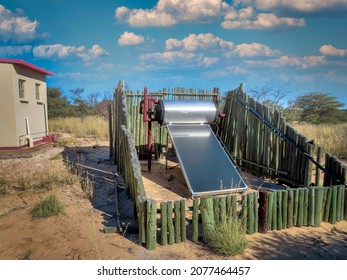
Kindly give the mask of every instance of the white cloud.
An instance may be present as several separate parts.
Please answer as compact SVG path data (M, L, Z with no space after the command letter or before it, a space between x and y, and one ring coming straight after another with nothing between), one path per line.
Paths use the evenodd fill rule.
M281 57L272 59L264 60L247 60L246 63L247 65L257 67L281 68L288 67L293 67L305 69L311 67L313 67L321 65L326 63L324 56L309 56L299 57L282 55Z
M210 49L216 50L219 49L230 49L234 46L232 42L225 41L221 38L217 37L210 33L205 34L191 34L182 40L178 40L173 38L166 40L166 49L171 50L181 48L187 51L205 50Z
M175 0L159 0L156 6L151 9L130 9L124 6L118 7L115 11L115 17L119 22L123 22L135 27L158 26L172 26L179 23L186 22L210 22L217 19L224 14L226 10L230 8L228 4L221 0L191 0L187 1Z
M24 45L22 46L0 46L0 56L17 56L21 55L25 53L29 53L31 51L32 47L33 46L28 45Z
M233 9L226 15L224 20L221 24L222 27L226 29L263 29L267 30L274 29L291 29L305 26L305 22L304 19L298 18L283 17L279 17L272 13L256 13L252 7L248 7L243 9L237 10Z
M208 67L209 66L215 64L219 62L219 58L213 57L204 57L201 61L201 65Z
M137 35L132 32L124 32L120 37L118 40L118 44L121 46L125 46L136 45L142 44L144 41L144 36L140 35Z
M332 11L335 12L347 11L347 0L331 0L327 1L317 0L293 0L289 1L285 0L276 0L278 1L270 0L234 0L234 5L242 4L243 5L249 5L255 7L260 10L267 11L271 11L290 12L294 11L303 13L328 12Z
M38 46L33 49L33 53L35 57L44 58L60 59L64 58L77 57L86 62L97 59L102 56L107 55L107 52L99 45L93 45L91 49L88 49L84 46L74 47L76 46L65 46L61 44L56 44L52 45L42 45Z
M5 8L4 6L0 4L0 38L2 38L4 42L28 42L33 40L40 36L36 33L39 23L37 20L32 21L25 16L18 15Z
M265 45L257 43L253 43L249 44L241 44L237 45L233 51L229 53L226 53L227 57L230 57L235 55L241 57L254 57L261 56L268 57L279 56L281 53L277 50L273 50L269 47Z
M347 56L347 49L338 49L331 45L322 45L319 50L321 54L323 54L325 56L335 56L342 57Z
M141 55L140 58L143 61L147 61L156 62L164 64L167 64L172 63L177 64L181 62L185 62L197 59L201 57L193 53L180 51L168 51L166 52L160 53L160 52Z

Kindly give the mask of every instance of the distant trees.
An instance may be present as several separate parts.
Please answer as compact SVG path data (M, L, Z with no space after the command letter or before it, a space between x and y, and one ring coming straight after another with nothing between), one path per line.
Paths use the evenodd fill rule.
M267 84L260 87L255 87L249 90L248 93L257 101L265 104L271 107L273 107L277 109L283 109L283 102L286 97L290 93L289 84L281 85L283 86L276 87L270 84Z
M82 117L90 115L98 115L107 118L108 116L108 104L112 104L111 97L112 95L106 92L102 97L99 93L91 93L85 96L83 88L76 88L70 90L71 96L70 100L62 93L61 89L57 88L47 88L47 93L48 115L49 118L67 117Z
M289 115L294 115L297 120L301 122L307 122L316 124L323 123L337 123L346 121L346 116L345 112L341 108L345 105L338 101L335 97L325 93L314 92L310 92L300 96L296 97L296 99L290 102L289 107L286 111Z

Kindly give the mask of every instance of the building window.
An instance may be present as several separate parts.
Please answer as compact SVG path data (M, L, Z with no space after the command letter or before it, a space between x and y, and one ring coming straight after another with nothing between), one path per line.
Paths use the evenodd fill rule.
M35 90L36 100L37 102L41 102L42 101L41 99L40 88L40 84L36 83L35 86Z
M26 100L25 89L25 80L23 80L19 79L19 98L23 100Z

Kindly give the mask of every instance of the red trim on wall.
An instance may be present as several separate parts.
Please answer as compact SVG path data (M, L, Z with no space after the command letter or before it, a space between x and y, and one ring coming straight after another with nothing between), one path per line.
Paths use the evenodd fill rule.
M23 60L14 59L10 59L0 58L0 63L16 64L34 70L43 74L52 76L54 75L53 73L48 71L44 69L29 63Z
M56 136L54 135L50 136L48 136L44 137L40 140L34 142L34 147L39 144L45 143L52 142L56 141ZM27 144L23 145L14 147L0 147L0 151L9 151L14 150L12 151L20 150L24 149L29 148L29 145Z

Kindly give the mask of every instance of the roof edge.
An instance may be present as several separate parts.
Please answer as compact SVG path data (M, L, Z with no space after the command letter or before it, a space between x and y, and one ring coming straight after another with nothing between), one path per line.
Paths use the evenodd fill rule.
M17 59L12 59L0 58L0 63L4 63L20 65L27 68L31 69L46 75L52 76L55 75L51 72L37 66L27 62L23 60Z

